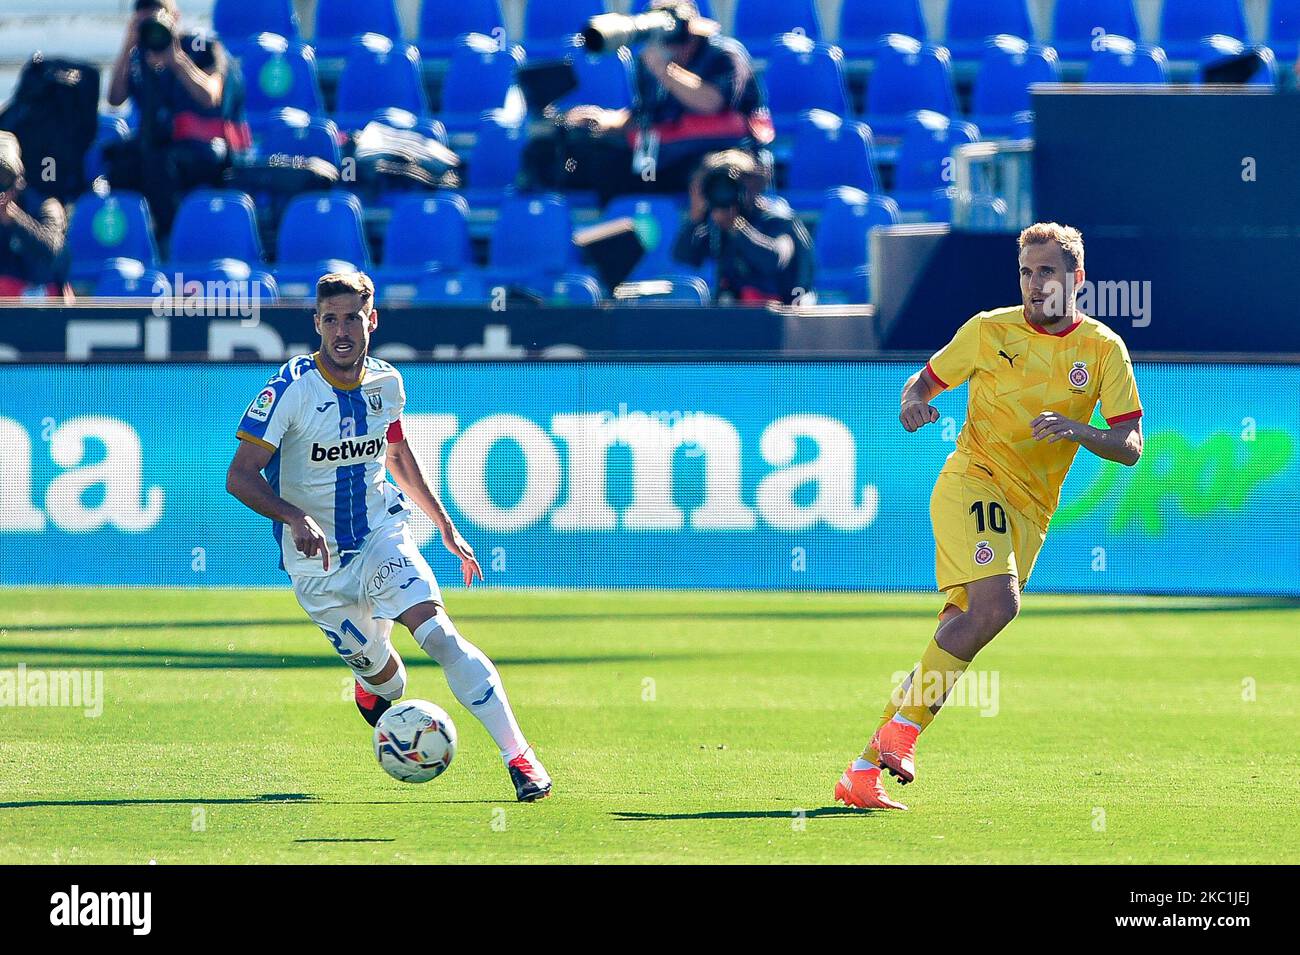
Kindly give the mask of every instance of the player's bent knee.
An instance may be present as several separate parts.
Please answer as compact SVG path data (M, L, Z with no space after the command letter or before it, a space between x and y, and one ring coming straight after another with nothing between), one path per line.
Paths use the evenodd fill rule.
M422 622L411 628L412 635L419 646L439 663L445 665L442 658L446 654L455 652L461 637L454 623L440 604L433 604L434 610Z
M432 600L426 600L414 605L403 612L398 618L398 622L404 625L414 634L428 621L435 618L440 611L445 615L445 610L440 602Z
M407 678L406 669L403 662L395 655L390 661L390 665L385 667L383 672L372 677L368 678L357 676L358 681L369 691L391 702L398 701L405 691ZM383 673L393 668L392 675L384 678Z

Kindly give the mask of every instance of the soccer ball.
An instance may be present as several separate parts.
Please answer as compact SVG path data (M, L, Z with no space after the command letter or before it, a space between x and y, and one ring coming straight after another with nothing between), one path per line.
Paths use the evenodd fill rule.
M427 782L442 774L450 764L456 752L457 734L453 721L443 709L432 703L421 700L409 700L394 705L381 716L374 730L373 739L375 755L381 767L391 776L400 781L411 783Z

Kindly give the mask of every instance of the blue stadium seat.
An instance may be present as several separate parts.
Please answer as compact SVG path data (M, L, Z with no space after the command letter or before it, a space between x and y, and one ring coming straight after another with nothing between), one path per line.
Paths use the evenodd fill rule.
M524 45L533 60L558 58L571 46L573 37L591 17L606 12L604 0L540 0L527 3L524 15Z
M514 83L515 70L524 63L524 52L518 45L500 48L495 38L480 34L471 34L457 39L443 84L441 110L439 118L450 132L469 131L478 126L485 112L503 107Z
M1267 44L1274 52L1279 61L1285 64L1293 64L1300 56L1300 0L1272 0L1270 7L1267 36Z
M881 36L894 33L916 38L923 41L928 38L920 0L842 0L838 44L848 59L869 59L875 56L877 42Z
M495 207L505 191L515 186L519 170L522 150L527 140L527 130L524 123L502 119L497 110L485 116L477 128L476 143L469 159L465 194L472 208Z
M137 298L151 298L168 292L170 279L164 276L162 272L133 258L118 257L105 260L98 269L92 295L102 297Z
M1009 209L1006 200L1001 197L990 194L981 193L971 196L966 229L971 231L994 232L1009 231Z
M111 145L124 142L130 138L131 132L126 120L119 116L100 112L98 116L98 125L96 137L86 154L84 169L85 181L92 184L97 177L105 175L107 171L104 159L104 150Z
M707 307L712 303L709 283L701 276L689 274L666 273L633 280L615 289L615 300L619 305L627 307Z
M779 37L789 33L801 34L814 41L821 38L821 24L815 0L737 0L734 12L734 24L733 35L746 47L752 58L765 59L774 52Z
M255 267L250 267L249 263L240 260L225 258L208 263L207 267L185 275L187 279L191 278L204 283L216 282L227 283L244 283L237 293L250 298L255 294L260 302L273 303L279 300L279 289L275 278L268 272Z
M1208 36L1220 34L1236 38L1245 38L1247 34L1240 0L1162 0L1160 29L1161 45L1170 60L1192 60L1197 58L1201 39Z
M488 305L493 299L492 285L480 270L467 270L462 272L434 273L424 276L418 284L414 301L423 304L437 305L480 306Z
M277 238L277 263L275 275L285 298L300 298L313 295L315 282L321 275L332 271L369 270L370 259L364 233L362 205L356 196L342 191L304 193L291 200L282 217Z
M102 196L89 191L77 199L73 209L66 242L70 260L70 277L73 281L96 279L105 262L117 258L132 258L151 268L157 265L158 257L151 217L147 202L139 193L118 190Z
M506 27L499 0L424 0L421 10L418 44L424 59L445 59L451 56L457 37L472 32L499 38L502 43L506 42Z
M245 90L245 110L250 126L260 136L271 114L283 108L295 108L313 116L323 113L323 102L320 90L314 53L311 48L297 42L291 42L277 34L263 33L253 38L242 57L242 68Z
M900 221L900 211L896 202L887 196L870 194L858 189L845 186L829 191L822 205L814 239L814 251L817 264L816 285L819 301L830 304L841 303L866 303L870 301L870 261L869 234L872 227L894 225Z
M818 42L798 34L785 34L777 39L771 48L763 80L767 93L767 103L775 126L784 134L792 131L801 112L812 109L820 109L845 116L850 112L843 72L843 56L839 48Z
M311 116L302 110L286 108L271 114L264 126L259 145L259 154L264 158L276 155L311 157L321 158L337 167L341 167L340 135L336 124L328 118Z
M1168 83L1167 64L1164 52L1161 48L1136 43L1131 39L1110 34L1098 40L1099 49L1092 54L1086 69L1084 83L1134 84L1152 84L1163 85Z
M469 207L464 197L453 193L403 193L393 203L384 241L384 262L372 274L377 287L384 290L383 298L390 300L414 300L419 282L427 272L463 270L472 264L468 225Z
M556 102L557 109L564 110L576 105L591 104L611 109L630 108L632 104L633 72L633 55L627 47L621 47L613 54L587 54L580 48L571 49L564 57L574 68L579 86Z
M359 130L385 109L394 108L406 111L423 121L430 118L422 79L419 52L415 47L375 33L368 33L358 39L350 48L339 82L335 121L342 130Z
M646 277L664 270L678 268L671 251L683 223L684 207L680 199L672 196L629 196L614 197L602 213L602 219L609 220L627 217L632 218L635 231L646 253L634 268L633 275Z
M301 39L298 17L290 0L217 0L213 9L213 29L227 50L236 56L241 56L254 43L253 38L262 33L274 33L294 42Z
M953 58L959 60L976 60L981 56L986 38L994 35L1007 34L1032 40L1033 34L1026 0L950 0L947 11L947 26L945 44Z
M402 35L395 0L318 0L316 7L314 45L319 57L342 57L348 55L354 38L367 33L376 33L400 43Z
M1133 0L1055 0L1054 22L1052 44L1061 58L1068 60L1086 60L1091 56L1097 29L1103 33L1126 37L1139 37L1140 33Z
M864 118L876 136L898 137L902 133L906 117L915 110L927 109L947 115L956 113L949 55L944 47L921 43L918 39L892 33L877 42L876 63L867 91L867 114Z
M249 195L235 190L201 189L188 194L182 201L173 224L170 241L169 269L186 271L207 266L211 261L228 258L246 262L253 266L263 262L263 252L257 229L255 205Z
M1004 138L1011 135L1016 125L1016 115L1032 108L1028 87L1034 83L1048 83L1059 81L1059 65L1053 48L1033 45L1016 36L1000 35L989 39L975 80L971 115L969 119L978 126L984 138Z
M522 284L543 299L546 304L554 306L591 307L601 304L604 296L599 282L593 276L583 273L569 272L558 276L542 275L524 279Z
M1257 54L1263 64L1259 70L1247 81L1247 85L1277 88L1280 79L1279 70L1274 52L1266 46L1256 46L1250 47L1236 38L1220 35L1203 38L1199 46L1198 61L1198 83L1202 82L1203 71L1217 62L1241 56L1252 50Z
M789 166L788 188L781 193L794 208L801 211L819 209L823 204L827 190L844 185L853 186L871 194L878 189L873 152L872 132L865 124L847 121L832 113L812 109L801 116L796 130Z
M567 271L574 258L568 200L556 193L539 194L511 194L502 198L490 245L490 269L495 277L515 278L543 273L557 274Z
M901 209L907 211L925 211L929 216L952 181L951 175L945 176L947 170L945 161L959 145L979 141L979 131L972 123L955 120L933 111L921 110L908 118L899 153L895 180L894 197Z

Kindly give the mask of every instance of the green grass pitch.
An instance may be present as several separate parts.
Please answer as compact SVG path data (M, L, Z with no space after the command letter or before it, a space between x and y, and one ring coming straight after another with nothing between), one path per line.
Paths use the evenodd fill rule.
M349 699L350 678L286 591L0 590L0 671L87 668L103 672L105 705L97 719L62 707L0 706L0 863L805 862L942 862L1213 863L1300 862L1300 813L1296 809L1300 702L1300 604L1281 601L1027 596L1023 614L975 663L988 681L997 676L996 716L976 705L950 706L921 739L917 782L900 791L909 813L857 813L831 803L832 784L869 735L894 673L913 663L933 631L936 597L915 595L474 591L449 595L449 609L464 633L497 660L516 712L557 783L553 799L519 806L490 739L451 696L441 675L399 627L394 638L410 669L408 696L432 699L450 710L460 730L460 750L448 774L424 786L393 782L374 764L368 728Z

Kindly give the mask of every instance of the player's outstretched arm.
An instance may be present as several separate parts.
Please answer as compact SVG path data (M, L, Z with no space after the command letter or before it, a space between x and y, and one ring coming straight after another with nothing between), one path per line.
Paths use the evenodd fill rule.
M330 568L329 546L323 531L312 517L275 493L261 472L270 460L272 451L242 439L227 472L226 488L228 492L247 507L264 516L286 525L292 533L296 548L307 557L321 556L324 571Z
M1107 429L1100 429L1087 424L1069 419L1054 412L1043 411L1031 423L1034 438L1052 443L1059 440L1074 441L1098 456L1130 467L1136 464L1141 456L1143 444L1140 419L1119 422Z
M463 578L466 586L470 586L475 577L483 581L483 573L472 548L459 533L438 496L429 486L418 460L406 440L402 439L388 444L387 467L397 485L438 527L445 547L461 561Z
M899 421L908 432L914 432L926 424L936 422L940 412L928 403L945 388L923 367L907 381L902 392Z

